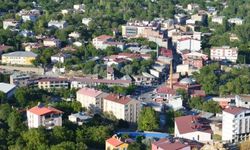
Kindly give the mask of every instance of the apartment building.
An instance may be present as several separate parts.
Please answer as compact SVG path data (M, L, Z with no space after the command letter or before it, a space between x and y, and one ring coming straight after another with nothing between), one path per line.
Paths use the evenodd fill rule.
M177 45L176 49L178 53L180 53L184 50L197 51L199 51L201 48L201 41L196 39L188 38L183 38L178 40L177 41Z
M87 110L91 110L95 113L98 113L102 111L103 107L103 98L109 95L101 91L93 89L94 88L89 88L85 87L77 91L76 96L76 100L80 102L82 106L83 107L89 109Z
M26 86L30 83L29 81L31 78L32 77L28 74L22 73L18 73L16 72L11 75L10 76L10 84L13 84L19 87L23 87Z
M106 112L111 112L117 119L121 119L125 120L129 122L137 122L138 117L141 109L141 105L139 101L134 100L128 97L122 96L115 94L109 94L108 96L104 97L103 102L103 111Z
M46 78L38 80L38 88L43 89L54 89L63 88L67 88L65 89L69 88L69 84L70 86L68 79L64 78Z
M222 140L225 141L234 143L237 142L243 141L249 139L250 129L250 109L245 108L241 107L232 107L232 106L223 110L222 117Z
M20 51L16 51L14 52L6 53L2 55L2 62L3 64L20 65L32 65L33 60L35 60L37 56L38 55L32 52Z
M210 52L210 56L212 60L228 60L232 62L236 62L238 57L238 49L237 47L233 48L231 48L228 46L223 46L221 47L215 47L211 48Z
M49 106L47 107L40 103L38 105L27 110L27 115L28 127L31 128L37 128L41 126L43 126L47 129L51 129L56 126L62 126L62 116L63 112L59 110Z

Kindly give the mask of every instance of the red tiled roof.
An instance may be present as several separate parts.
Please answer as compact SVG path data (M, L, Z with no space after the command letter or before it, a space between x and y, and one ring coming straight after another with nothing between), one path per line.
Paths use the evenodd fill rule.
M131 99L125 96L121 96L116 94L110 94L103 99L110 101L111 101L125 105L126 104L130 102L131 100Z
M201 132L212 133L211 127L210 127L208 123L205 122L206 120L197 116L189 115L187 116L183 116L175 118L176 127L179 131L180 134L183 134L193 132L199 131Z
M161 140L152 143L152 145L156 145L155 146L165 150L177 150L187 147L191 147L186 143L187 144L183 143L183 145L179 140L175 140L171 142L170 143L169 139L159 139Z
M39 107L40 106L36 106L28 110L30 112L37 115L53 114L62 114L63 112L59 110L52 107L47 107L43 106Z
M101 94L102 94L102 91L94 90L96 89L87 88L83 88L77 91L78 94L86 95L92 97L96 97Z
M156 91L158 93L171 94L176 94L176 90L166 86L161 86L163 87L159 87Z
M228 113L232 113L230 114L236 115L249 109L241 107L240 107L229 107L223 110L224 111Z
M99 39L97 40L105 41L111 38L112 38L112 36L106 35L101 35L95 38Z
M122 142L116 138L112 137L108 139L107 138L106 142L115 147L119 146L120 145L124 143Z

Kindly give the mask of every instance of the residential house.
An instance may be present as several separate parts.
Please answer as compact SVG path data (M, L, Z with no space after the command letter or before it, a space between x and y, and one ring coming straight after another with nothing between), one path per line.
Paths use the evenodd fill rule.
M228 19L228 21L230 24L241 25L243 24L243 19L239 18L232 18Z
M199 70L199 69L194 67L194 66L187 64L179 64L181 65L177 65L176 68L176 72L181 74L182 75L187 75L185 74L189 75L192 75L194 71L195 72Z
M63 21L51 20L50 22L49 20L48 27L52 28L50 27L61 29L65 29L63 28L67 27L67 25L68 25L66 21L62 20Z
M38 105L27 110L27 114L28 126L30 128L37 128L41 126L43 126L47 129L51 129L55 127L56 126L62 126L62 116L63 112L55 108L49 106L47 107L40 103Z
M6 53L2 55L2 62L3 64L20 65L32 65L32 62L37 58L37 54L36 54L32 52L20 51L16 51L14 52Z
M61 45L61 41L59 39L53 38L47 38L43 40L43 45L46 47L55 47L59 48Z
M118 137L115 135L110 138L106 140L105 145L105 150L116 150L114 149L121 150L126 150L128 149L128 145L130 145L124 141L122 141L122 139Z
M232 62L236 62L238 57L238 49L237 47L233 48L231 48L228 46L223 46L221 47L212 47L210 51L210 58L213 60L219 60L217 61L224 60L228 60Z
M77 112L79 113L72 114L68 116L68 120L79 125L83 125L81 124L85 123L89 122L92 118L92 117L83 112Z
M30 21L35 22L41 14L40 10L33 9L31 10L23 10L25 9L21 10L18 14L20 16L21 16L23 22Z
M93 20L90 18L83 18L82 21L83 24L87 26L89 26L89 23Z
M222 140L226 142L239 143L237 142L243 141L249 139L250 129L250 109L241 107L229 107L225 109L224 108L222 115Z
M70 54L60 53L57 54L52 56L51 57L51 62L54 63L58 63L56 62L63 63L64 63L66 59L70 58L72 56Z
M182 38L184 39L180 39L177 41L177 45L176 49L178 53L181 53L181 51L186 50L194 51L198 51L201 50L201 41L196 39L188 38Z
M201 9L200 8L198 4L194 3L191 3L187 5L187 10L189 11L193 11Z
M205 142L212 141L212 133L213 135L211 128L209 124L209 121L204 118L198 117L200 116L189 115L187 116L183 116L175 118L175 134L174 132L175 137L186 138L186 139L195 140L201 142Z
M64 78L45 78L38 80L38 88L43 89L49 89L47 90L54 89L63 88L68 89L70 85L68 79Z
M27 43L22 43L23 48L24 46L25 51L31 51L35 49L38 49L44 46L40 43L35 42L33 43L29 42Z
M212 17L212 20L210 20L214 23L223 24L223 19L224 21L225 16L216 16Z
M207 16L207 14L202 11L199 11L199 12L191 16L191 19L196 22L204 22L206 20Z
M73 4L73 9L76 11L85 12L85 4L75 4L74 6Z
M17 28L20 24L20 22L13 19L7 19L3 21L3 29L12 28Z
M235 105L238 107L242 107L250 109L250 95L236 95L235 98Z
M110 46L113 46L121 49L122 51L124 48L124 43L122 42L118 42L114 41L112 36L106 35L102 35L100 36L99 36L93 39L92 42L96 49L101 49L101 50L105 49Z
M13 96L16 90L16 85L13 84L3 83L4 82L0 83L0 92L3 92L5 95L7 99Z
M84 87L86 88L81 88L81 89L77 91L76 96L77 97L76 100L80 102L82 106L83 107L87 109L92 111L94 113L98 113L102 111L103 109L103 98L108 95L107 94L101 91L93 89L94 88L90 88Z
M138 117L141 109L141 105L139 101L135 100L132 99L128 97L115 94L109 94L108 96L104 97L103 102L103 112L109 112L113 114L117 119L120 119L133 123L137 122Z
M68 36L72 38L78 39L80 37L80 33L73 31L75 32L71 32Z

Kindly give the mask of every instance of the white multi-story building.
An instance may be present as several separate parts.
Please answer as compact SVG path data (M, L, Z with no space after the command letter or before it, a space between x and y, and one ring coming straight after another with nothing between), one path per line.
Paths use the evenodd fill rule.
M183 108L183 101L182 96L178 95L170 97L169 97L166 102L165 104L169 107L173 109L174 110L178 110Z
M210 56L212 60L228 60L232 62L236 62L238 57L238 48L231 48L228 46L224 46L222 47L215 47L211 48L210 52Z
M62 116L63 112L59 110L49 106L47 107L42 104L39 103L38 105L32 108L27 110L27 114L28 126L30 128L37 128L41 126L43 126L47 129L51 129L56 126L62 126Z
M177 47L176 49L178 53L181 53L181 51L186 50L195 51L199 51L201 48L201 41L199 40L194 39L190 38L182 38L184 39L179 39L177 42Z
M232 24L238 25L242 25L243 23L243 19L237 18L231 18L227 20L229 21L228 22Z
M51 62L54 63L58 63L56 62L63 63L64 63L66 59L70 58L72 56L70 54L58 53L58 54L51 56Z
M203 118L198 117L198 116L189 115L187 116L183 116L175 118L175 131L174 133L175 137L185 138L187 139L194 140L202 142L207 142L212 141L212 131L210 126L209 125L208 121L207 121Z
M250 109L250 95L236 95L235 98L235 105L238 107L242 107Z
M82 106L83 107L88 109L89 111L90 109L92 110L96 113L100 112L103 108L103 97L107 96L107 94L101 91L96 90L91 88L83 88L79 90L78 90L76 94L76 100L80 102Z
M210 20L214 23L223 24L223 19L224 21L225 16L216 16L212 17L212 20Z
M62 21L52 20L48 23L48 27L53 27L57 28L62 29L66 27L67 27L67 22L66 21Z
M229 107L223 110L222 121L222 139L223 141L232 142L237 142L249 139L250 129L250 109L245 108L241 107Z
M118 119L127 120L125 121L132 122L137 122L138 117L141 109L141 105L139 101L134 100L128 97L118 95L114 94L110 94L103 99L103 111L106 112L110 112Z

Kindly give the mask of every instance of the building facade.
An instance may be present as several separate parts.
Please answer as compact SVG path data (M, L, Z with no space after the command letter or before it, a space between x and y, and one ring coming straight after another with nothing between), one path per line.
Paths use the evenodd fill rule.
M32 52L20 51L14 51L16 52L7 53L3 54L2 57L2 62L3 64L20 65L32 65L33 60L35 60L37 56L38 55Z
M233 142L231 143L243 141L249 139L250 129L250 109L245 108L241 107L229 107L225 109L224 108L222 115L222 140L228 142Z
M238 48L231 48L228 46L224 46L222 47L215 47L211 48L210 52L210 56L212 60L228 60L232 62L236 62L238 57Z
M201 41L199 40L194 39L190 38L183 38L185 39L181 39L177 40L177 45L176 49L178 53L180 53L184 50L197 51L199 51L201 48Z
M118 95L114 94L110 94L104 98L103 103L103 111L106 112L110 112L118 119L122 119L129 122L137 122L138 117L141 109L141 105L139 101L134 100L128 97Z

